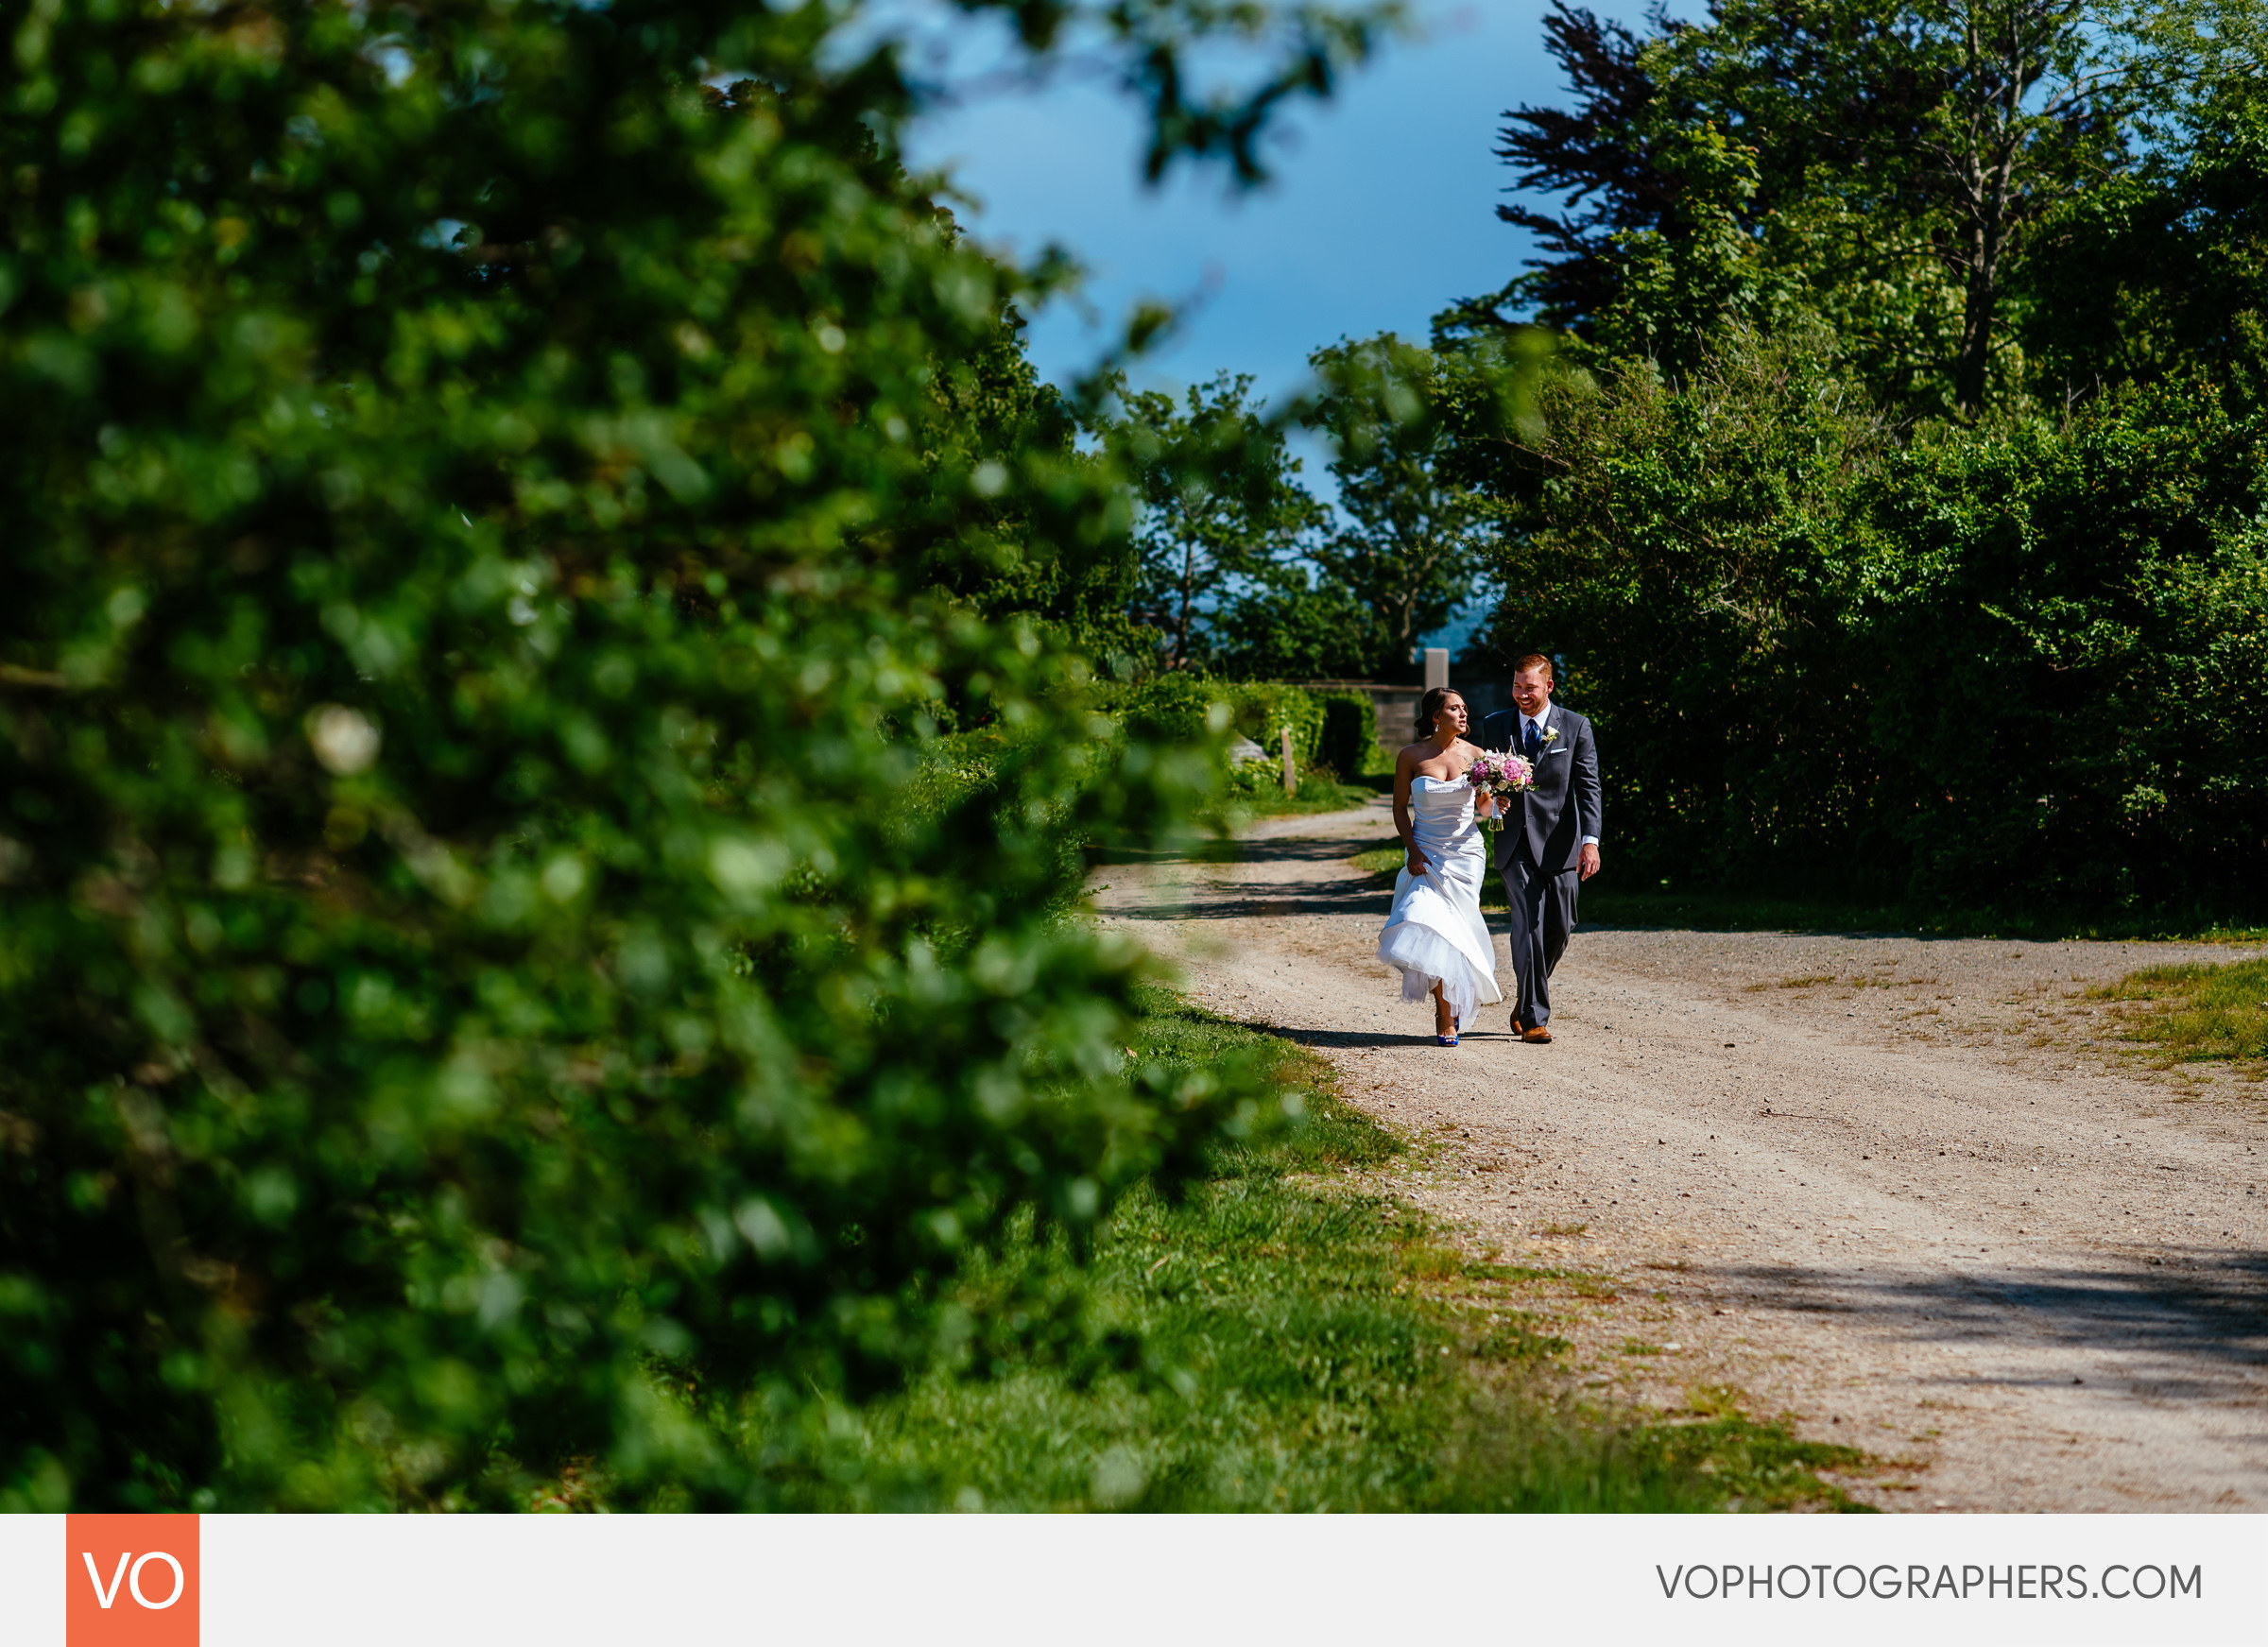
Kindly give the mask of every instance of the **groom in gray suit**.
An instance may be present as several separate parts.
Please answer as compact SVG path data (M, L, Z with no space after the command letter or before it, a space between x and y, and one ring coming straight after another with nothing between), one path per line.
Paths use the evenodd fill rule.
M1575 924L1579 884L1600 869L1601 782L1591 727L1585 716L1551 704L1554 671L1548 657L1532 653L1519 660L1512 685L1516 708L1486 716L1478 742L1489 749L1523 755L1535 767L1535 788L1505 802L1495 861L1510 902L1510 950L1518 986L1512 1027L1526 1042L1551 1041L1549 979Z

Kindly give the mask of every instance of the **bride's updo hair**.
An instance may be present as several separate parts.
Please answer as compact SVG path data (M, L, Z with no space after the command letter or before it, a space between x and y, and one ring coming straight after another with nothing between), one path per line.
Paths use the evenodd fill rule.
M1420 702L1416 724L1416 735L1421 739L1434 733L1435 721L1450 695L1462 695L1446 687L1435 687L1426 691Z

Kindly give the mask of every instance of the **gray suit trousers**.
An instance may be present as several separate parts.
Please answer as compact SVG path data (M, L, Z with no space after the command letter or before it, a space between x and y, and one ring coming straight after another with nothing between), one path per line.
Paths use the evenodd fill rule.
M1524 849L1515 849L1502 866L1510 910L1510 953L1517 983L1514 1021L1527 1028L1546 1024L1551 1017L1549 976L1566 949L1576 920L1581 872L1573 866L1556 874L1539 873Z

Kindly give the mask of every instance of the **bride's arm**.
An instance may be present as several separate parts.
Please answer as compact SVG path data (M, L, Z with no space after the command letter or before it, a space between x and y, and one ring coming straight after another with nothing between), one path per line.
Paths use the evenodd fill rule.
M1417 745L1405 746L1398 753L1395 775L1393 811L1397 830L1405 847L1407 871L1414 876L1423 876L1431 866L1416 841L1409 807L1409 797L1412 779L1418 761Z

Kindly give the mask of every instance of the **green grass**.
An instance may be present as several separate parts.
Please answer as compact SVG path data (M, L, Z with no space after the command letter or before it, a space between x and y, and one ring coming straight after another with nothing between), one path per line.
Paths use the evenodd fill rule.
M1377 792L1368 785L1345 783L1330 778L1311 774L1301 777L1296 796L1285 796L1279 785L1265 786L1249 793L1239 791L1227 802L1231 815L1246 817L1298 815L1350 809L1366 805Z
M1406 849L1398 843L1365 850L1353 855L1349 861L1354 867L1367 874L1390 880L1403 867L1406 861Z
M2257 1078L2268 1075L2268 961L2257 960L2220 966L2182 965L2148 969L2089 992L2092 997L2140 1004L2143 1009L2125 1017L2127 1038L2153 1048L2165 1062L2230 1061Z
M1567 1346L1535 1312L1552 1299L1611 1295L1605 1277L1471 1261L1414 1209L1362 1188L1353 1175L1388 1159L1403 1146L1337 1097L1330 1067L1313 1055L1160 996L1135 1052L1142 1057L1201 1065L1236 1055L1272 1057L1277 1080L1301 1096L1305 1124L1263 1145L1222 1148L1204 1181L1177 1206L1144 1192L1121 1205L1103 1227L1086 1286L1085 1352L1006 1360L976 1381L937 1374L854 1420L856 1463L813 1491L814 1507L1216 1510L1698 1510L1849 1503L1818 1470L1864 1467L1860 1453L1804 1442L1721 1399L1699 1403L1688 1421L1638 1424L1568 1398ZM972 1316L1008 1290L980 1273L969 1282ZM1030 1269L1038 1250L1006 1254L1001 1275Z

